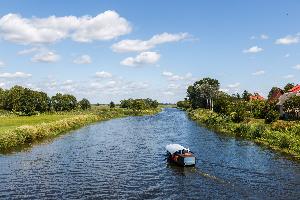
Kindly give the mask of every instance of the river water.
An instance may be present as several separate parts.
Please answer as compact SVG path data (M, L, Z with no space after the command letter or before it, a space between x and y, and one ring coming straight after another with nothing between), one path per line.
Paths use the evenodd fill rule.
M166 109L155 116L130 117L97 123L80 129L49 142L35 146L29 150L8 155L0 155L0 199L140 199L262 199L300 199L300 164L249 142L234 139L210 131L189 120L184 112L176 109ZM165 159L165 145L170 143L179 143L190 148L197 157L197 163L195 167L184 168L168 164Z

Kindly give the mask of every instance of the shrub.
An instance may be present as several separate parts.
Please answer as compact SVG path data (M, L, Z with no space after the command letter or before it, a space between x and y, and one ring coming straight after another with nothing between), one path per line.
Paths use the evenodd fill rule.
M272 110L271 110L267 112L265 118L265 123L269 124L274 122L278 120L280 116L279 112Z
M83 98L82 100L78 102L79 105L81 109L86 110L91 108L91 104L90 103L87 99Z

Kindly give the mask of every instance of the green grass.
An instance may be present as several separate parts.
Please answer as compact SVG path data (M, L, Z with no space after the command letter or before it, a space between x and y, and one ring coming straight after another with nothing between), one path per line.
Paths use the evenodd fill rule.
M106 106L93 106L92 109L86 111L78 110L70 112L64 112L43 114L36 116L18 116L8 113L0 115L0 152L5 153L20 149L24 146L29 146L34 143L48 138L52 138L89 124L94 122L129 116L138 116L155 114L161 111L160 108L152 110L139 110L141 111L118 108L111 109Z
M62 119L74 117L75 115L71 113L71 114L62 115L56 114L44 114L37 116L26 116L22 117L16 116L12 116L0 117L0 133L5 131L13 129L23 125L34 125L42 123L47 123L57 121Z
M220 133L235 137L241 138L253 141L259 144L281 152L300 160L300 126L299 122L292 122L279 120L271 124L265 124L264 120L258 119L249 118L244 121L240 123L235 123L231 121L229 117L222 115L216 113L208 110L202 109L188 111L189 116L194 120L198 122L208 128Z

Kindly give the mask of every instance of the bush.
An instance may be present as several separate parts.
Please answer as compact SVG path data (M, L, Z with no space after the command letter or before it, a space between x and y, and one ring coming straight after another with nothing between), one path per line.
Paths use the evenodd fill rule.
M110 103L110 108L115 108L115 104L112 100Z
M269 124L274 122L278 120L280 116L279 112L272 110L271 110L267 112L265 118L265 123Z
M79 105L81 109L86 110L91 108L91 104L90 103L87 99L83 98L82 100L78 102L78 106Z

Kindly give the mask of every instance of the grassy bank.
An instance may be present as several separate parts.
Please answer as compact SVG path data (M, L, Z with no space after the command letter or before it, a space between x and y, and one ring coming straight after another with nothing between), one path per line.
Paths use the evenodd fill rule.
M115 118L130 116L134 116L149 115L157 113L162 109L146 110L137 111L126 109L117 108L111 109L103 107L94 107L90 110L86 111L76 111L70 112L52 113L44 114L37 116L23 117L7 114L0 116L0 152L8 152L21 148L19 147L27 146L35 142L40 141L47 138L52 138L65 133L72 130L76 129L95 122L107 120Z
M247 139L281 152L285 153L292 156L297 159L300 159L300 126L299 122L278 121L271 124L265 124L264 120L254 119L250 118L241 123L235 123L230 120L228 116L223 116L211 111L203 109L198 109L189 111L188 112L190 118L194 120L208 128L220 133L226 134L232 136Z

